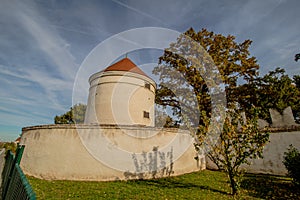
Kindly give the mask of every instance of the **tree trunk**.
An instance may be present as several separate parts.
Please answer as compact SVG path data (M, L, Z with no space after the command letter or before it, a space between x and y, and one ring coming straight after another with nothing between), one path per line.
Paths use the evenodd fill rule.
M238 192L237 184L234 178L233 172L230 171L229 174L230 183L232 191L232 195L236 195Z

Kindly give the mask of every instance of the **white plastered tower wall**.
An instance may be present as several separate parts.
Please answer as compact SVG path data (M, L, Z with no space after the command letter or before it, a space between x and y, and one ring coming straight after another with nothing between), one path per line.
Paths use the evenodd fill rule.
M104 124L131 125L154 126L155 122L154 106L156 85L154 81L143 73L136 73L136 70L131 70L129 71L121 66L116 70L104 70L92 75L89 80L90 85L88 102L85 120L85 124Z

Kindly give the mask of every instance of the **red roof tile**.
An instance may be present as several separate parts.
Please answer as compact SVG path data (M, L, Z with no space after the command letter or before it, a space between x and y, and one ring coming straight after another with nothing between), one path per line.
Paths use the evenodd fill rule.
M104 70L102 71L126 71L140 74L149 77L138 67L128 58L125 58L115 63L108 67Z

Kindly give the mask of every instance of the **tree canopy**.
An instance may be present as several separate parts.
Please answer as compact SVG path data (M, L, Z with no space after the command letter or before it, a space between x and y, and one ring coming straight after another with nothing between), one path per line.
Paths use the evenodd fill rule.
M260 112L259 117L266 120L271 124L271 119L269 113L269 109L275 109L282 114L283 110L290 105L296 118L298 112L300 111L300 91L297 85L300 76L296 76L292 79L286 74L284 69L277 68L273 71L271 71L262 77L257 78L255 82L256 92L256 100L253 104L257 107L260 108Z
M259 75L259 66L255 57L250 55L249 48L252 42L250 39L240 43L235 42L235 37L230 35L224 36L220 34L216 34L205 29L196 32L191 28L183 34L195 41L202 46L212 59L214 63L217 67L223 81L226 93L227 108L236 108L237 105L240 111L244 111L247 115L251 115L253 106L260 108L259 117L266 120L271 123L269 108L275 109L282 113L286 107L291 106L294 113L295 118L299 118L300 114L300 75L295 75L292 80L286 73L284 69L278 68L261 77ZM196 47L180 37L177 41L170 46L159 59L159 65L153 69L153 73L160 76L160 82L157 89L156 98L156 103L163 106L170 106L172 109L177 121L176 123L183 125L182 112L182 108L189 110L186 105L190 105L192 97L186 98L189 90L196 96L198 103L199 117L192 117L199 120L199 124L204 124L205 119L210 117L211 111L211 88L208 87L202 69L195 67L191 61L194 55L199 54L200 50ZM188 59L183 58L180 54L189 54ZM180 99L177 94L183 95L185 100ZM171 85L176 85L176 89L167 87ZM180 73L182 77L174 74ZM182 82L183 78L186 82Z
M295 61L297 62L300 58L300 53L299 53L295 55Z
M80 104L80 103L71 107L70 110L63 114L59 116L55 116L54 119L54 123L57 124L67 124L82 123L84 122L86 107L88 107L84 104Z
M212 150L210 152L211 158L217 165L228 173L232 189L233 194L237 194L238 184L236 178L239 174L239 169L240 165L247 162L247 158L257 157L261 156L264 144L268 141L268 134L258 131L257 122L257 110L254 108L258 97L256 92L258 91L256 84L259 66L255 57L250 56L249 48L251 44L251 40L246 40L241 43L236 42L234 36L225 36L207 31L206 29L196 32L191 28L177 39L178 40L169 47L159 59L159 65L153 70L154 74L159 75L160 79L156 95L156 103L166 107L170 106L179 124L188 128L193 127L196 132L196 141L195 146L196 150L201 151L207 146L205 138L208 131L208 127L211 121L212 111L217 108L212 105L222 98L213 99L212 96L221 94L224 89L226 93L226 103L224 106L228 109L224 125L215 129L220 132L219 142L214 144L210 143ZM248 111L247 122L241 124L239 116L241 111ZM221 82L216 81L215 84L211 84L211 79L207 78L215 76L221 76ZM198 45L185 38L189 38L199 44ZM190 123L186 124L186 118ZM216 70L211 69L216 66Z
M251 40L246 40L241 43L237 43L234 36L229 35L225 36L211 32L205 29L195 32L192 28L187 31L175 43L171 44L169 49L166 49L164 53L159 59L159 65L153 69L153 73L160 76L160 82L157 89L156 98L156 103L165 106L172 106L173 114L177 116L178 122L182 124L182 107L188 110L184 105L190 104L191 97L187 98L188 90L192 92L198 102L196 106L199 111L200 118L196 116L192 118L200 120L194 124L204 125L206 117L210 118L211 112L211 97L212 89L208 87L205 79L202 75L206 73L205 69L196 67L191 60L195 60L195 57L199 54L203 54L200 65L208 65L207 60L212 59L218 70L222 78L223 85L215 86L220 89L225 87L227 99L227 107L231 108L235 107L236 103L240 100L247 103L241 104L249 109L252 107L254 99L251 85L257 77L259 66L254 56L250 56L249 48L251 44ZM188 37L200 45L209 54L206 55L195 45L186 41L183 37ZM179 55L181 54L188 55L187 60ZM238 80L244 83L242 87L238 85ZM171 85L176 85L176 88L167 88ZM177 72L183 77L179 79ZM179 97L176 93L180 93L183 97ZM185 99L183 104L181 99ZM191 114L194 112L188 112Z
M293 81L297 88L300 90L300 75L294 75L293 77Z
M232 194L237 194L239 186L239 176L241 176L241 172L240 168L242 164L250 164L249 159L258 158L262 158L262 155L264 146L269 139L269 133L266 131L259 130L257 119L258 121L258 115L257 109L253 109L252 113L256 116L249 118L243 119L239 112L234 109L227 111L227 114L224 125L224 128L220 135L220 140L212 149L207 155L218 167L228 173L230 183L232 190Z

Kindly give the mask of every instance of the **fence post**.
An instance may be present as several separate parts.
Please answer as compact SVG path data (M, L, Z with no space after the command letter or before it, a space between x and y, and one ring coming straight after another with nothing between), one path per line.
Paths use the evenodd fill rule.
M36 198L35 194L26 178L26 177L19 166L23 153L25 145L18 146L15 157L11 152L12 151L8 151L6 156L5 159L5 165L3 175L3 187L2 199L4 200L13 198L14 199L28 199L32 200L36 199Z
M2 173L3 177L2 192L2 199L6 199L5 198L8 188L10 181L14 166L13 165L14 161L14 157L10 150L8 150L5 157L5 165Z
M17 164L19 165L24 151L25 145L19 145L21 146L18 145L16 153L15 162L14 164L18 163Z

